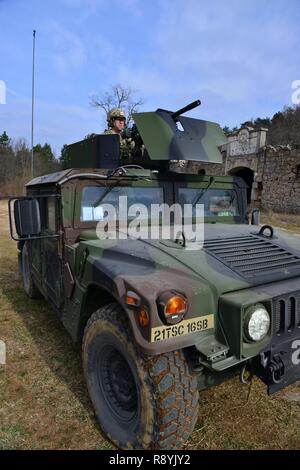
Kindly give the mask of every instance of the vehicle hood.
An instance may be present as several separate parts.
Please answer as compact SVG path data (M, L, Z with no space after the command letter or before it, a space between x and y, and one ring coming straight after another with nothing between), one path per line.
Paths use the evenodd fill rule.
M300 276L300 237L292 235L282 230L275 229L272 238L260 235L258 227L248 225L218 224L205 224L205 243L188 243L185 248L170 240L100 240L95 238L91 231L82 233L81 239L84 245L89 245L92 250L94 258L100 256L102 261L109 269L114 270L114 275L138 275L145 276L162 270L166 271L166 278L171 271L202 279L220 294L295 277Z

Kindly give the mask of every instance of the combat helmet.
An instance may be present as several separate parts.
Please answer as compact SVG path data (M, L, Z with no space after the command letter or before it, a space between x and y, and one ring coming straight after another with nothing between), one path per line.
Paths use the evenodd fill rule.
M110 127L112 127L113 123L113 120L116 119L120 118L126 120L126 115L124 111L120 108L113 108L108 112L107 117L107 121Z

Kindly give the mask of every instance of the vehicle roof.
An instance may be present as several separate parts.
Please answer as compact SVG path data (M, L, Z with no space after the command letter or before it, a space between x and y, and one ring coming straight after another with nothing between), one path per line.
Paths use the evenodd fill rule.
M81 179L85 177L90 179L94 176L100 175L107 176L107 170L101 169L84 169L69 169L37 177L33 179L26 184L26 188L57 184L62 184L70 178L75 179L77 177ZM115 177L120 178L144 177L145 177L145 171L148 172L147 177L156 180L179 181L201 182L199 181L208 182L212 175L202 175L171 172L161 172L145 170L132 169L122 175L116 174ZM223 176L213 176L215 182L234 183L241 187L247 187L247 185L242 178L225 175ZM110 179L114 179L113 175Z
M60 183L62 181L67 177L78 174L87 173L91 172L95 174L104 174L108 172L105 170L93 169L89 170L80 168L82 169L68 169L37 177L33 179L26 184L26 187L38 186L43 185Z

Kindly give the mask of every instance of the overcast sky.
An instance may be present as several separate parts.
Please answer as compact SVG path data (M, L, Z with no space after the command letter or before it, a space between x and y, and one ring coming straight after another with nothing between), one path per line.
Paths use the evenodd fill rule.
M158 108L176 109L198 98L202 100L202 106L191 112L190 116L207 119L231 126L238 125L249 118L271 116L285 105L291 105L292 81L300 79L300 0L121 0L0 0L0 80L5 81L7 89L6 104L0 104L0 134L4 129L12 138L24 137L30 142L31 103L32 30L36 28L36 125L35 142L49 142L58 154L62 145L79 140L89 133L103 131L104 123L101 113L89 106L89 95L108 90L111 85L118 83L137 89L137 96L143 97L146 102L142 110L154 110Z

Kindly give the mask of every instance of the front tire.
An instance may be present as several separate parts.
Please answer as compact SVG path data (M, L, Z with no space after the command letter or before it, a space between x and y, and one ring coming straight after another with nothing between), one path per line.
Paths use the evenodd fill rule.
M198 417L198 393L196 376L190 372L187 362L181 350L154 356L146 356L140 352L136 345L124 312L118 304L110 304L95 312L87 323L83 341L83 365L88 388L98 421L106 434L120 449L180 449L184 444L193 430Z

